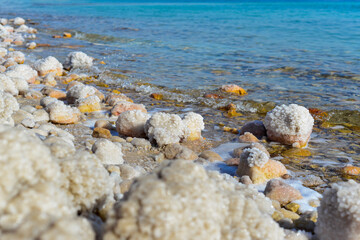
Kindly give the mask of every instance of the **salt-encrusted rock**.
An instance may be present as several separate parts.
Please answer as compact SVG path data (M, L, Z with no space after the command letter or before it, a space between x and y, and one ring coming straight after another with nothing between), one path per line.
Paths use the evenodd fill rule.
M19 94L19 92L15 85L15 84L8 76L4 74L0 74L0 90L4 91L5 92L9 93L14 96Z
M186 133L185 136L186 140L191 141L197 140L202 138L201 136L201 132L204 128L204 126L203 117L199 114L192 112L188 112L190 113L186 113L183 119L183 123L184 123L186 129Z
M5 68L9 68L9 67L17 65L17 63L13 58L10 58L6 59L6 60L3 64L4 67L5 65Z
M255 121L247 122L240 130L240 135L242 135L246 132L252 133L255 136L259 139L262 139L265 135L266 137L266 129L262 121L256 120Z
M133 102L130 98L125 95L120 93L121 94L110 93L110 94L106 96L105 101L108 105L112 106L116 105L117 102L124 101Z
M92 147L92 150L101 161L102 164L122 164L124 160L123 161L122 155L123 157L121 146L121 144L114 143L108 140L104 139L100 139L96 141Z
M10 59L10 58L14 60L15 62L19 64L23 64L25 61L25 56L22 52L18 51L12 51L14 52L10 52L7 54L7 58Z
M38 46L37 45L35 42L31 42L27 44L26 43L26 47L29 49L34 49Z
M114 129L113 128L113 125L107 120L97 120L94 125L94 128L104 128L110 130Z
M178 143L185 138L186 130L185 125L180 116L174 114L170 114L161 112L154 113L145 125L145 131L150 141L155 141L160 146L167 145L173 143Z
M14 20L14 24L17 25L21 25L25 24L25 20L24 19L20 17L16 17Z
M150 117L150 115L139 110L133 110L131 111L126 111L121 113L118 118L116 122L116 126L117 132L121 135L129 136L134 137L144 137L146 136L144 127L146 122Z
M301 194L298 190L287 184L281 180L277 179L271 179L267 184L264 192L266 196L273 200L275 200L279 201L282 205L286 205L287 203L295 201L303 198Z
M288 105L283 105L275 107L272 111L268 112L265 118L264 123L267 131L267 135L270 140L279 142L283 144L292 145L295 147L304 147L306 146L311 134L313 125L314 123L314 119L306 108L295 104Z
M211 162L219 161L223 161L222 157L217 153L213 151L207 150L204 151L198 156L205 159Z
M48 58L42 59L37 60L34 64L34 68L38 71L39 75L40 76L44 76L50 73L54 72L57 76L61 76L63 71L63 67L62 65L55 57L49 56Z
M47 97L42 98L40 101L40 105L45 109L47 109L48 106L53 103L57 101L57 99L52 97L47 96Z
M137 171L136 169L131 166L127 164L122 164L119 166L120 170L120 175L122 179L126 180L130 180L141 175L141 172Z
M4 73L6 71L6 67L1 65L0 66L0 73Z
M33 115L30 113L21 109L20 109L16 111L11 115L13 116L11 116L15 124L20 124L24 119L29 118L29 119L33 118Z
M0 47L0 58L4 58L7 54L8 52L6 48L4 48Z
M37 72L28 65L24 64L20 64L22 65L17 65L10 67L6 70L5 74L12 79L17 78L21 78L25 80L30 84L32 84L34 83L37 76Z
M72 104L76 102L76 100L80 99L84 99L91 96L96 96L96 92L99 91L94 87L82 84L76 84L67 91L67 101Z
M64 68L68 70L72 69L73 68L88 68L92 67L93 63L93 58L82 52L78 51L77 52L73 52L69 53L64 64Z
M75 140L75 137L70 133L69 132L59 128L54 125L50 123L43 123L45 124L41 124L41 125L38 129L46 132L50 135L52 135L60 137L65 140L69 142L69 143L73 145L73 141Z
M131 140L131 144L138 148L146 149L150 149L151 147L151 143L147 140L143 138L136 138L136 137Z
M265 146L260 143L252 143L246 146L237 148L233 150L233 156L237 158L239 158L244 150L248 148L256 148L262 151L263 152L270 158L270 155Z
M22 105L20 108L20 109L32 114L33 113L37 110L36 108L30 105Z
M152 173L140 178L131 186L129 191L116 207L106 224L105 240L116 239L192 239L195 235L198 240L209 239L241 239L245 240L256 239L284 239L284 232L272 219L270 215L272 211L271 202L255 190L244 185L240 185L226 179L221 175L214 172L206 172L202 166L186 161L181 160L170 162L166 161Z
M17 101L11 94L0 91L0 124L8 124L13 125L14 123L13 118L12 120L11 116L15 110L16 111L19 110L19 105Z
M255 184L265 182L270 179L280 177L288 172L285 167L281 162L269 159L269 156L264 152L258 148L254 147L255 148L245 148L240 157L240 161L238 167L237 172L236 172L238 176L248 175Z
M6 18L0 18L0 24L5 25L9 22L8 21Z
M45 86L45 87L41 89L41 93L46 96L48 96L52 98L59 99L65 99L66 97L66 93L60 90L47 86Z
M239 136L239 142L242 143L254 143L259 142L258 138L251 133L247 132L243 133L245 134Z
M120 101L116 103L111 110L111 115L114 116L118 116L122 113L127 111L131 111L136 110L141 111L145 113L147 113L147 111L144 105L142 104L136 104L126 101Z
M25 118L21 123L24 127L31 128L35 127L35 122L33 118L33 117L31 118Z
M90 96L86 98L77 99L75 103L75 105L82 113L89 112L87 113L101 110L101 103L100 105L101 100L96 96Z
M348 182L341 182L333 184L330 189L325 190L320 206L318 209L318 219L315 230L316 236L321 240L336 240L340 239L345 240L358 240L360 233L360 184L350 179Z
M55 75L57 75L53 72L52 72L48 74L43 78L42 82L44 85L53 87L57 85L57 81L55 79Z
M174 143L172 144L168 144L165 148L164 153L166 158L169 159L177 159L190 160L194 160L198 158L198 157L193 151L186 147L181 145L178 143Z
M50 119L49 114L43 109L40 109L36 110L33 114L35 123L36 122L48 122Z
M81 115L80 111L76 108L66 105L61 101L57 101L47 106L47 109L49 113L51 122L59 124L70 124L77 123L80 119L80 115Z
M222 85L221 90L226 92L233 93L239 95L244 95L248 93L242 88L237 85L233 84L229 84L231 85Z
M61 137L51 136L44 140L44 143L48 146L51 151L52 155L56 157L61 159L64 158L69 157L74 154L76 150L74 144L70 144L72 143Z

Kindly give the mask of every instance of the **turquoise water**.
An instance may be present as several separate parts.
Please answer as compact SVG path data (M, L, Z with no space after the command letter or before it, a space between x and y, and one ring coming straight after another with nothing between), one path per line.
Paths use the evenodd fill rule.
M26 0L8 1L0 1L1 5L0 14L11 17L12 13L30 18L41 24L37 27L50 31L56 30L68 30L73 32L78 40L88 43L83 50L107 62L106 68L111 69L116 68L125 69L132 81L144 81L172 89L176 88L188 91L197 90L206 91L227 83L234 83L243 86L250 94L244 98L259 101L273 101L279 103L298 102L309 107L321 107L325 109L340 109L359 110L360 101L360 2L345 2L283 1L272 3L268 1L229 1L225 3L208 1L197 3L191 1L181 2L158 1L154 4L149 1L98 1L94 0L70 1L30 1Z

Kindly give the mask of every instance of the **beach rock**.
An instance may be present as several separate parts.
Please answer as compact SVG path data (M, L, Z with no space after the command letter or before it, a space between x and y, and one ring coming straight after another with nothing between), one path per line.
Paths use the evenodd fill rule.
M202 139L201 132L204 128L204 126L203 117L199 114L193 112L189 112L187 113L186 113L182 121L183 121L186 130L185 133L185 139L188 141L193 141L197 140Z
M150 115L139 110L134 110L130 111L126 111L121 113L118 118L116 122L116 129L119 134L122 135L133 137L144 137L146 136L144 128L147 121L150 117Z
M97 127L98 128L94 128L92 135L92 137L97 138L104 138L108 139L112 136L110 131L108 129Z
M54 123L61 124L72 124L76 123L80 120L80 116L81 114L79 110L70 106L65 105L62 101L57 101L45 107L49 110L48 111L50 116L50 121Z
M9 67L18 65L16 61L12 58L10 58L6 59L6 60L3 64L3 65L5 68L9 68Z
M135 146L136 148L149 149L151 148L151 143L147 140L143 138L136 138L136 137L131 140L131 144Z
M90 96L90 97L78 99L76 100L75 104L82 113L88 112L87 113L101 110L101 103L100 105L101 100L96 96Z
M31 42L29 43L25 46L29 49L35 49L37 45L35 42Z
M34 63L34 67L38 72L39 76L45 76L50 73L55 73L57 77L58 76L61 76L63 72L63 68L62 64L54 57L50 56L46 58L38 60Z
M74 154L76 150L74 144L70 141L61 137L53 136L51 136L49 137L43 141L49 148L53 156L58 157L56 158L62 159L68 157L69 157Z
M122 179L126 180L130 180L134 178L139 176L141 174L137 171L131 166L127 164L122 164L119 166L120 170L120 175Z
M268 137L271 141L275 141L279 142L283 144L290 145L301 148L306 146L311 134L313 125L314 123L314 119L306 108L295 104L288 105L283 105L275 107L272 111L268 112L265 118L264 124L266 128Z
M247 185L253 184L253 183L249 176L245 175L240 178L240 182Z
M356 176L360 174L360 167L352 166L353 165L348 165L344 167L341 170L341 171L343 174Z
M315 187L321 185L325 183L320 177L313 175L309 175L305 176L306 177L300 179L302 183L305 187Z
M283 215L284 217L285 218L293 220L299 219L300 217L297 213L287 210L283 208L281 208L280 211Z
M77 99L83 99L87 98L91 96L98 96L98 97L101 101L101 96L100 98L97 94L98 90L94 87L82 84L76 84L67 91L66 95L67 101L71 104L75 103Z
M233 182L225 180L220 174L213 172L206 172L202 166L186 161L164 161L161 166L152 173L137 179L130 188L122 202L116 205L106 226L106 233L104 239L136 238L147 239L156 239L160 237L164 239L192 239L195 235L197 239L211 239L214 235L221 239L284 239L284 231L269 217L272 212L271 202L255 190L243 185L238 185ZM166 212L167 218L161 216L160 212ZM140 229L147 229L150 231L144 231ZM195 222L197 227L193 228Z
M269 153L265 147L265 146L260 143L252 143L246 146L242 147L241 147L234 149L232 155L236 158L240 158L241 155L244 150L244 149L249 148L257 148L262 151L270 158L270 154Z
M94 125L94 128L104 128L110 130L114 129L113 128L113 125L107 120L97 120Z
M18 89L16 88L15 84L11 79L11 78L4 74L0 74L0 90L1 90L10 94L14 96L18 95L19 93Z
M7 54L8 52L6 48L0 47L0 58L4 58Z
M17 25L21 25L25 24L25 20L24 19L20 17L16 17L14 20L14 24Z
M15 62L19 64L23 64L25 61L25 56L22 52L18 51L12 51L14 52L10 52L7 54L7 58L10 59L14 60Z
M33 113L34 121L37 122L48 122L50 119L50 117L48 113L43 109L39 109L37 110Z
M231 85L222 85L221 90L225 92L232 93L239 95L244 95L248 93L242 88L237 85L233 84L229 84Z
M20 109L16 111L11 115L13 116L11 116L15 124L20 124L24 119L29 118L29 119L34 117L33 116L31 113L30 113L21 109Z
M123 94L119 93L120 94L111 93L107 95L105 99L106 104L110 105L111 106L115 106L117 102L128 101L128 102L132 102L134 101L130 99L130 98Z
M9 22L8 21L6 18L0 18L0 24L5 25Z
M264 192L265 196L269 197L271 199L279 201L282 205L285 205L296 200L302 199L303 198L301 194L298 190L287 184L281 180L277 179L271 179L267 184Z
M247 132L251 133L259 139L262 139L265 135L266 137L266 129L262 121L256 120L255 121L247 122L240 130L240 135L242 135L246 133Z
M204 151L198 156L205 159L211 162L220 161L224 161L221 156L217 153L213 151L209 150L206 150Z
M33 117L31 118L25 118L25 119L21 121L21 123L24 127L31 128L35 127L35 122L33 118Z
M341 182L332 184L330 189L325 189L318 212L318 219L315 230L316 236L321 240L336 240L340 239L347 240L355 240L359 238L360 232L360 184L350 179L348 182Z
M146 110L144 105L142 104L135 104L130 102L124 101L120 101L115 104L111 110L111 115L114 116L118 116L122 113L128 111L138 110L144 112L142 113L147 113L147 110Z
M11 94L0 91L0 124L5 124L14 125L14 122L11 116L15 111L19 110L19 105L16 99Z
M96 154L96 156L100 159L102 164L121 164L124 162L123 157L122 149L120 144L114 143L106 139L100 139L96 141L92 147L92 152Z
M17 65L7 68L6 73L5 71L6 76L10 77L11 79L16 78L21 78L23 79L30 84L36 83L35 82L35 80L37 76L37 72L28 65L24 64L20 64L22 65Z
M244 134L239 136L239 142L242 143L254 143L259 142L258 138L253 135L252 133L246 132Z
M55 75L57 75L53 72L52 72L48 74L43 78L42 82L44 85L53 87L57 85L57 81L55 79Z
M266 182L268 180L273 178L277 178L287 173L285 166L280 162L273 160L269 159L268 155L257 148L246 148L240 157L240 161L236 172L238 176L248 175L255 184Z
M48 96L43 98L40 101L40 105L45 109L47 109L48 106L53 103L57 101L57 100L58 99L54 98Z
M69 70L73 68L91 68L93 64L93 58L88 56L87 54L77 51L79 52L73 52L69 53L64 64L64 68L67 70Z
M66 93L60 90L52 88L52 87L47 86L43 88L42 87L41 93L46 96L48 96L52 98L64 100L66 99Z
M165 147L164 154L167 159L176 159L193 160L197 159L198 156L191 150L188 148L179 144L180 143L173 143L175 144L170 144Z

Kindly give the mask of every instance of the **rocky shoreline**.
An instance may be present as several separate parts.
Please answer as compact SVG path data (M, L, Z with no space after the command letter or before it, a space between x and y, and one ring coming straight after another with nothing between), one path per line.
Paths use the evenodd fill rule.
M23 52L17 51L16 47L25 46L29 49L36 49L36 29L27 26L24 19L18 17L14 19L0 19L0 167L0 239L193 239L252 239L353 239L358 234L360 185L354 181L334 184L323 196L308 188L328 187L322 179L313 175L307 176L300 180L279 161L272 158L265 144L277 142L276 146L289 146L289 154L307 155L306 146L313 129L314 119L307 109L295 104L277 106L267 114L264 123L258 120L246 123L239 131L240 135L236 144L219 151L212 149L212 143L203 138L204 122L200 114L189 112L179 115L158 111L149 115L145 106L115 89L100 87L104 85L89 75L76 73L76 69L92 69L95 60L85 53L77 51L71 52L62 64L52 55L30 63ZM219 91L242 96L248 92L236 85L224 85ZM236 107L230 104L223 109L230 116L237 116ZM356 166L346 166L343 171L351 175L359 174ZM221 156L226 151L231 151L231 158ZM71 33L65 33L58 37L71 38ZM161 95L154 93L151 98L161 99ZM237 172L231 175L224 168ZM211 93L208 98L220 97Z

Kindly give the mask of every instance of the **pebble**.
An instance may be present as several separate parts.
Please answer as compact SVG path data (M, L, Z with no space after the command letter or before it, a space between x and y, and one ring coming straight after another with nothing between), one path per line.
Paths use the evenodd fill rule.
M255 121L247 122L240 130L240 135L242 135L248 132L252 134L259 139L261 139L266 136L266 130L264 125L262 121L256 120Z
M240 178L240 182L246 185L249 185L253 184L253 183L249 176L245 175Z
M111 133L108 129L97 127L93 130L92 137L97 138L107 138L107 139L111 137Z
M183 146L178 143L173 143L175 144L168 144L165 148L164 153L166 158L169 159L175 159L194 160L198 158L198 157L193 151L188 148Z
M104 129L112 130L113 127L111 123L107 120L97 120L95 123L94 127L97 128L106 128Z
M271 199L273 199L279 201L282 205L286 205L290 202L301 199L303 198L301 194L298 190L287 184L281 180L277 179L271 179L267 184L265 189L264 194Z
M21 121L21 124L26 127L29 128L33 128L35 125L35 121L33 119L29 118L25 118L25 119Z
M131 144L138 148L146 149L150 149L151 147L151 143L147 140L143 138L134 138L131 140Z
M291 211L287 210L283 208L281 208L280 211L283 215L285 219L286 218L293 220L299 219L301 217L298 214Z
M285 208L288 210L296 213L300 207L300 205L296 203L290 203L286 205L285 204Z
M206 150L204 151L198 156L201 157L211 162L219 161L223 161L223 158L217 153L213 151L209 150Z

